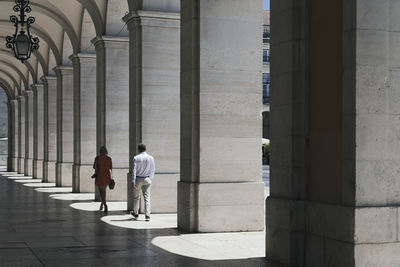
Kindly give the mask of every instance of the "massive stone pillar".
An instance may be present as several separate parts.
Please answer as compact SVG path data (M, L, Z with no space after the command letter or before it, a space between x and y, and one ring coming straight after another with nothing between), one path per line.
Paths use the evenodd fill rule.
M13 106L13 109L14 113L12 114L14 122L13 134L14 142L12 149L13 149L12 156L12 171L14 172L18 172L18 133L19 125L18 120L19 122L18 113L18 100L16 99L10 101Z
M35 84L32 86L34 94L34 149L33 172L33 178L38 179L43 179L43 171L44 149L44 84Z
M261 120L262 102L261 78L262 46L262 10L261 1L255 0L246 1L236 0L196 1L181 1L181 165L181 176L178 185L178 227L186 231L195 232L244 231L262 230L264 226L264 185L261 178L261 146L262 124Z
M18 103L18 173L23 174L25 173L25 143L25 97L22 95L17 97Z
M300 1L294 0L284 2L277 0L271 2L271 41L272 60L271 131L271 195L267 200L267 259L283 266L398 266L400 249L399 230L400 161L399 116L400 78L399 35L400 27L398 15L400 1Z
M96 55L92 54L78 54L70 57L73 63L74 90L73 94L74 98L73 103L74 115L74 138L73 179L73 192L94 192L94 181L90 178L94 172L93 168L93 164L96 153Z
M14 100L10 100L7 102L8 114L8 152L7 165L7 169L8 171L12 171L14 170L15 148L15 107L16 101Z
M44 154L43 177L43 182L56 182L56 151L57 145L56 141L57 129L57 115L56 117L57 109L57 81L56 77L51 76L47 76L42 78L44 85Z
M73 151L73 77L73 71L72 66L60 66L55 68L57 79L57 152L56 175L56 186L72 186L72 173Z
M24 173L28 176L32 176L33 172L33 143L34 128L33 126L34 122L33 95L33 91L29 90L25 91L25 159L24 164L25 168Z
M180 18L179 9L162 11L140 10L133 11L123 18L127 22L130 35L130 136L130 170L132 170L132 158L137 152L137 145L142 142L146 144L149 151L155 158L157 168L155 178L152 187L152 212L177 212L176 200L177 196L177 188L176 184L179 179L180 135L180 101L179 97L180 91ZM128 210L133 210L131 172L128 176Z
M98 37L91 42L95 43L97 59L97 91L96 95L97 101L97 150L102 146L106 146L113 161L113 175L117 185L106 197L112 200L126 200L127 185L126 180L126 175L129 170L129 161L128 157L129 153L129 42L128 38L122 37L110 37L104 36L100 38Z

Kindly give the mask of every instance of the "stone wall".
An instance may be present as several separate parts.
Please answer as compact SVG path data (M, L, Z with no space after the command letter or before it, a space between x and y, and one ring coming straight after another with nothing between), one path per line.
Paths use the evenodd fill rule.
M6 101L7 103L7 97L5 93L1 88L0 91L0 166L4 166L7 165L7 149L8 123L8 113L7 106Z

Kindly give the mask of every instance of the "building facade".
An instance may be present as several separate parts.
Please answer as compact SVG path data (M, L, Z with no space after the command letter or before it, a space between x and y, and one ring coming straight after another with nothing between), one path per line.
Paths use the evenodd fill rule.
M271 92L260 90L263 70L262 58L263 45L261 0L182 1L130 0L31 0L35 22L32 32L41 39L41 48L24 64L16 60L10 50L0 49L0 83L8 98L8 169L62 186L71 184L75 192L94 192L91 164L100 146L107 146L115 167L114 178L119 186L108 196L115 201L131 199L129 175L138 143L144 142L157 160L157 179L153 186L155 212L177 212L179 230L190 232L261 231L266 224L266 261L277 266L399 266L400 153L399 120L400 65L398 37L400 1L306 0L271 0ZM262 134L261 111L270 99L271 170L270 195L264 203L264 185L261 180L261 159L260 146ZM1 37L13 32L13 25L7 21L12 11L12 1L0 1Z

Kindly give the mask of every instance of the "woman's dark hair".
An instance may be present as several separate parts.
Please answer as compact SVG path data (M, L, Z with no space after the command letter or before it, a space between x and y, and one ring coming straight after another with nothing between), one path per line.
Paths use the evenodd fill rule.
M146 146L143 144L139 144L138 147L138 151L141 152L145 152L146 150Z
M99 151L99 154L103 156L104 156L108 155L108 151L107 151L106 147L102 146Z

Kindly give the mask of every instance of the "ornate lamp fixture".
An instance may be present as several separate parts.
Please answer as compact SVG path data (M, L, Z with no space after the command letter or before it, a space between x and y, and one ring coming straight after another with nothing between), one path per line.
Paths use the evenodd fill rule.
M20 19L18 20L17 16L10 16L10 21L14 23L15 29L15 34L12 36L6 36L6 47L13 50L15 57L21 61L22 63L30 58L32 52L39 48L39 39L36 37L32 37L30 33L30 26L35 22L35 18L31 16L25 20L26 16L25 13L30 13L32 10L29 4L29 0L15 0L15 4L17 4L13 7L13 11L21 13L19 15Z

